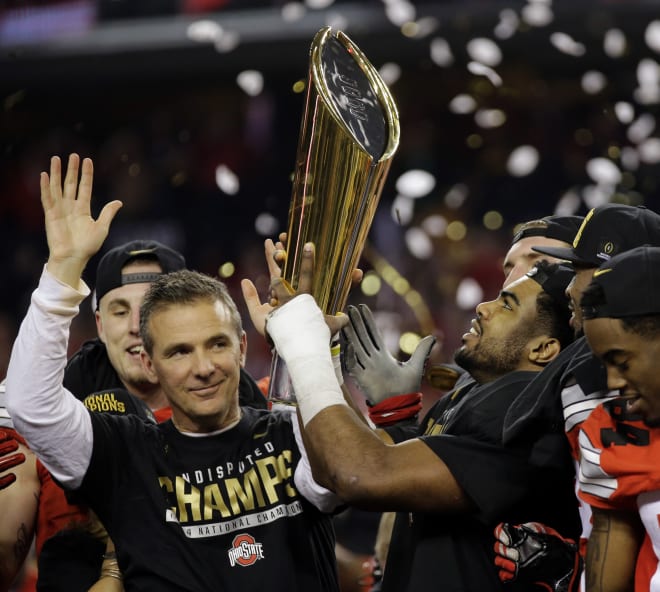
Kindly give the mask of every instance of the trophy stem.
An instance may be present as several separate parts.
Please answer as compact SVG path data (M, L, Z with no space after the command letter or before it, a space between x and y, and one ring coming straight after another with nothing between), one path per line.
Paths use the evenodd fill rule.
M270 380L268 395L268 401L273 404L296 405L296 399L294 391L285 361L275 352L271 361Z

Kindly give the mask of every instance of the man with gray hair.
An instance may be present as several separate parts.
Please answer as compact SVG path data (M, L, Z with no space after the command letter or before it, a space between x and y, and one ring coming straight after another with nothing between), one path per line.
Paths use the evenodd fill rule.
M69 326L89 290L81 277L86 264L100 247L122 202L107 203L96 220L90 214L93 167L90 159L82 160L82 177L78 184L79 156L71 154L63 185L60 158L52 158L50 174L41 173L41 192L50 255L14 345L7 375L7 406L19 432L62 487L72 491L97 514L115 544L118 568L107 575L122 580L125 590L202 591L222 589L262 592L264 585L281 592L338 592L331 514L340 503L335 494L314 483L295 415L289 411L262 410L239 406L240 371L245 361L247 342L235 304L220 281L187 269L159 276L150 286L141 309L142 362L148 377L159 382L172 409L172 419L156 425L133 415L116 416L91 412L62 385Z

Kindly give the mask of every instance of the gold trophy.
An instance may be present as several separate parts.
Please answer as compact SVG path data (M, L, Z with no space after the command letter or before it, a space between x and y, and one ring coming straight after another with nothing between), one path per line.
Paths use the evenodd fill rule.
M283 268L283 276L293 287L297 288L303 245L310 241L316 244L315 276L312 294L325 314L335 314L345 307L351 285L351 273L356 268L368 234L392 159L399 142L399 123L397 109L389 90L374 67L356 45L344 33L325 27L316 34L310 48L310 63L306 98L299 139L287 234L287 258ZM275 354L271 365L269 401L295 405L295 395L283 360Z

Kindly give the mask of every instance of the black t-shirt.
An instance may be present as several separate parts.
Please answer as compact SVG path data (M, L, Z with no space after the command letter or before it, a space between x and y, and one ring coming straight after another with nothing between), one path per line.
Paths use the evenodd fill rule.
M137 418L93 414L94 448L89 468L78 493L98 515L115 544L126 590L174 591L279 592L332 592L338 590L334 558L334 539L331 516L319 511L300 494L294 485L294 473L300 457L291 422L296 420L296 415L286 411L269 412L242 407L242 417L238 425L223 433L202 437L180 434L169 421L154 426Z
M544 447L546 436L555 444L553 434L536 433L534 439L515 447L505 447L502 443L502 429L505 415L512 401L537 373L515 372L483 386L468 382L436 403L420 426L420 437L445 463L473 505L473 510L468 512L426 513L398 513L384 575L383 592L425 591L436 589L446 592L483 592L506 589L499 580L494 563L494 528L501 521L519 523L534 520L543 522L570 536L579 534L579 519L573 485L573 468L566 443L562 455L554 459L554 466L541 470L529 463L529 446Z
M86 341L67 363L64 378L64 385L93 412L107 412L119 414L134 414L139 417L153 421L152 414L143 402L126 391L117 373L108 358L105 345L98 338ZM46 541L38 559L38 583L37 588L39 592L85 592L99 579L105 542L99 540L81 528L76 527L60 532ZM246 371L241 370L239 389L239 404L262 409L267 409L267 401L254 381ZM117 400L123 411L118 411Z
M105 345L97 338L85 342L81 347L71 358L67 364L64 377L64 386L78 398L82 400L90 393L104 389L125 388L118 375L108 358ZM267 401L253 379L245 370L241 368L239 388L239 405L263 409L267 409Z

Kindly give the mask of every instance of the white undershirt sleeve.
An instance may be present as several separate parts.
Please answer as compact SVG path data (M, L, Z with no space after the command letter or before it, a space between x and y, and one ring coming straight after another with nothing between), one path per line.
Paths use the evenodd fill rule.
M80 303L90 292L82 280L78 290L60 282L44 268L39 285L32 295L30 307L22 323L11 353L6 382L7 407L17 430L26 440L31 448L46 467L62 485L73 489L80 485L91 460L93 437L91 419L87 409L63 385L64 370L66 365L70 325L79 310Z
M333 492L317 483L313 478L312 471L304 444L297 417L295 406L274 404L273 409L280 409L288 412L292 415L291 420L297 446L301 454L301 458L296 467L294 475L294 480L296 487L301 494L320 511L327 513L331 513L343 503L339 497Z

